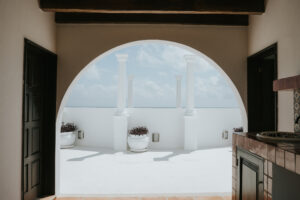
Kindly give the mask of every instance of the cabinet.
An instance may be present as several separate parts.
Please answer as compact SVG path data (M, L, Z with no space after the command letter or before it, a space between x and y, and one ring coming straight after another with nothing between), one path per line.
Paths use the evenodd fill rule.
M263 200L264 196L263 189L264 180L263 172L264 162L263 158L260 157L252 153L241 148L237 148L237 161L238 177L237 182L238 180L237 189L237 200Z

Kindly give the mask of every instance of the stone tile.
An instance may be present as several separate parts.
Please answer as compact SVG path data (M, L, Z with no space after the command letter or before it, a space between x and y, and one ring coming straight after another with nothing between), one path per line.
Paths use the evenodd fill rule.
M268 200L268 195L266 191L264 191L264 200Z
M236 167L236 163L237 165L236 160L237 160L235 156L232 156L232 166Z
M236 179L232 179L232 187L233 189L237 189L237 184Z
M236 167L232 167L232 175L233 179L236 179L237 177L237 168Z
M271 145L267 145L267 159L272 162L275 163L276 158L276 154L275 151L276 153L275 146Z
M276 164L282 167L284 167L284 159L285 161L284 156L284 150L280 149L281 148L276 148Z
M192 197L187 197L181 196L183 197L168 197L167 200L193 200L195 199ZM197 198L195 198L197 200L198 196Z
M40 198L40 200L54 200L55 198L55 196L53 195L51 196Z
M232 200L232 196L226 196L222 198L224 199L222 200Z
M219 196L206 196L208 197L202 196L204 197L196 197L195 200L224 200L223 197Z
M285 168L293 172L295 172L295 154L290 152L285 151Z
M268 162L268 176L273 177L272 169L273 165L273 163L269 161Z
M300 174L300 155L296 155L296 170L295 170L297 174Z
M264 191L268 191L268 186L267 188L268 184L268 178L265 174L264 176Z
M268 161L266 160L264 160L264 174L267 175L268 173Z
M141 200L167 200L167 197L141 197Z
M248 138L249 144L248 142L248 147L249 151L262 157L266 159L267 159L267 144L261 142L253 139Z
M232 189L232 200L236 200L236 190L234 189Z
M140 200L140 198L136 197L111 197L113 198L109 198L109 200Z
M232 149L233 153L236 153L236 149L237 139L237 135L236 134L232 134Z
M245 137L243 136L237 135L236 141L236 145L240 147L244 147L244 141Z
M268 188L267 186L268 190L267 190L269 194L272 194L272 179L270 178L268 178Z
M270 194L268 194L268 200L272 200L272 195Z

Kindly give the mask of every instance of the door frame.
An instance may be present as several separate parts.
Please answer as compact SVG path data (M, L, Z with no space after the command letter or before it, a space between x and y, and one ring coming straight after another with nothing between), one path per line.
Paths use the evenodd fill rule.
M258 60L273 55L275 59L274 68L274 75L273 73L274 80L278 79L278 44L277 42L273 44L248 57L247 60L247 71L249 66L250 67L251 64L249 64L255 60ZM275 96L275 130L278 130L278 94L276 91ZM249 96L247 93L247 113L249 113ZM247 73L247 80L249 80L249 73ZM249 128L249 114L248 117L248 130ZM247 82L247 91L249 90L249 86Z
M41 175L42 180L43 174L47 174L47 176L51 175L52 179L50 184L45 185L42 190L42 195L55 195L55 140L56 134L55 130L56 130L55 124L56 118L56 94L57 88L56 89L57 77L57 55L49 50L33 42L26 38L24 38L23 68L22 95L22 132L21 130L22 142L21 173L21 200L24 200L24 142L24 133L23 133L25 125L24 121L25 117L24 115L25 103L25 81L26 75L25 73L27 65L27 61L28 47L30 46L36 48L40 51L47 55L52 57L50 65L54 63L51 63L55 61L55 67L51 66L46 69L49 69L52 76L52 85L46 85L53 90L51 96L52 97L49 101L47 98L47 102L51 102L51 105L55 108L52 112L52 117L48 117L48 120L52 120L49 126L51 126L50 131L52 128L53 135L48 137L50 138L48 146L53 152L49 152L45 155L42 154L43 157L49 156L51 164L46 167L47 171L42 170ZM41 185L44 182L41 180ZM49 84L49 79L47 83ZM49 135L51 134L46 134Z

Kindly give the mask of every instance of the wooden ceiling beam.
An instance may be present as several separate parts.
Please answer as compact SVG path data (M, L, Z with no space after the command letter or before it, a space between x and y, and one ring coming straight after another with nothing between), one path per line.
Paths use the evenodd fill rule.
M125 13L146 14L144 13L153 14L231 14L245 15L254 14L262 14L265 10L264 0L40 0L40 8L45 11L60 12L64 12L95 13Z
M55 18L56 23L62 23L85 24L119 24L183 24L206 25L219 25L242 26L248 26L248 15L199 15L187 14L183 15L179 14L115 14L107 13L109 14L101 13L56 13Z

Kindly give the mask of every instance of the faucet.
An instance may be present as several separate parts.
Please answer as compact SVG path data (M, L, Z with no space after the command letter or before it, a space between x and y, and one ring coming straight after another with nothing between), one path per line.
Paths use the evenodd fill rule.
M300 115L296 118L295 123L296 124L298 124L300 119Z

